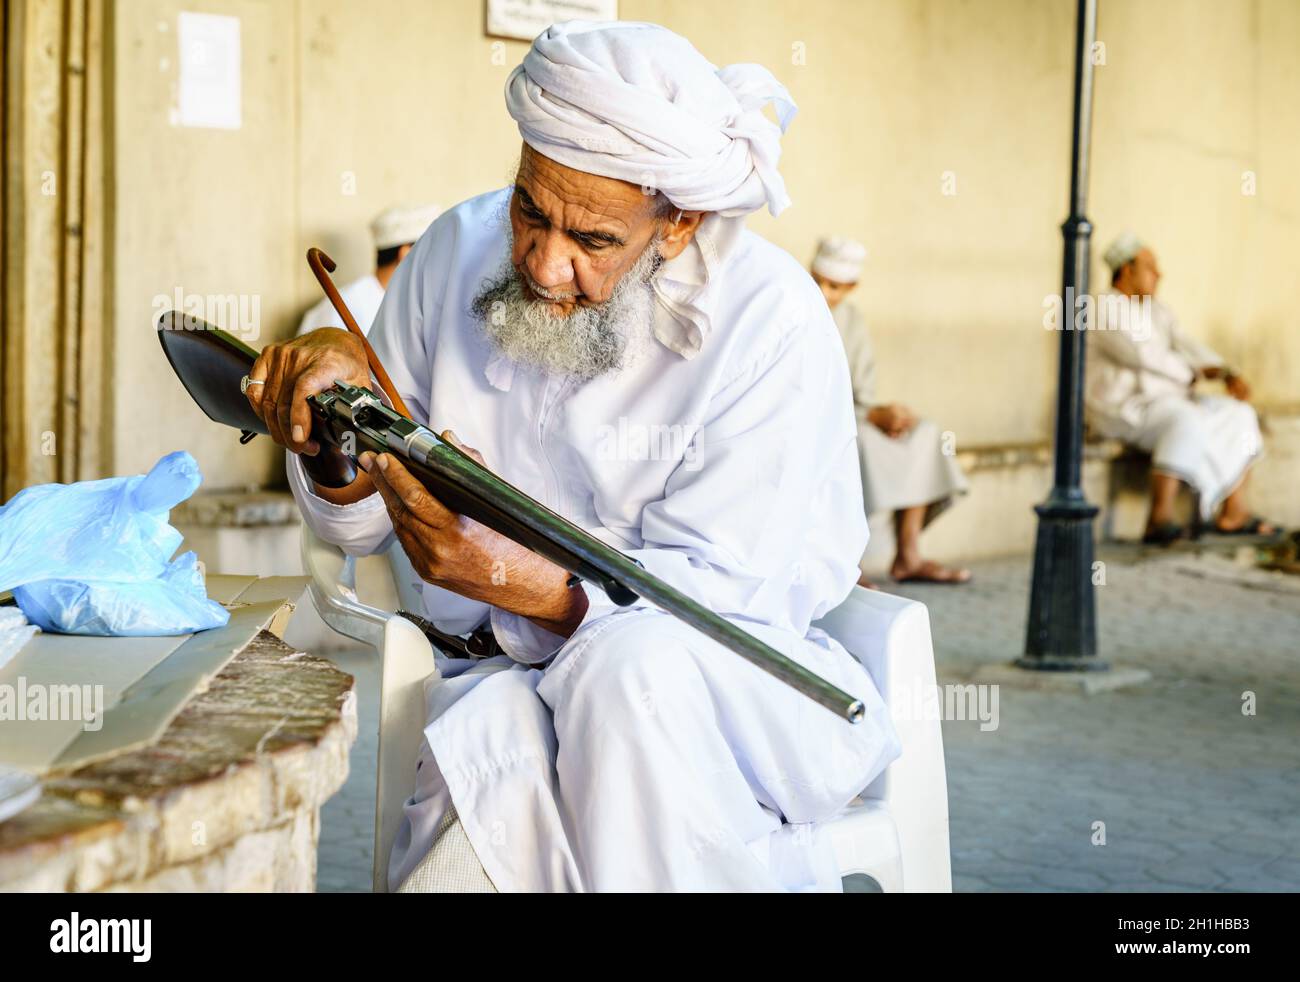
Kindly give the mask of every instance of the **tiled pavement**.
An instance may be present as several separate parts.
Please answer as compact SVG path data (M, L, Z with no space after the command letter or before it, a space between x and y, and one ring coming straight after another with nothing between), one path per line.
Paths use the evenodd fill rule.
M1236 568L1225 559L1182 555L1141 560L1130 550L1102 552L1107 582L1097 589L1100 651L1113 663L1148 669L1154 678L1138 687L1093 695L1001 687L998 730L982 733L977 722L947 722L943 728L949 781L954 888L963 891L1012 890L1049 891L1300 890L1300 581ZM1017 654L1023 644L1029 574L1028 560L1018 558L980 564L975 582L964 588L916 587L901 591L930 605L941 682L968 676L975 665ZM1247 691L1255 694L1255 715L1242 713ZM1096 822L1104 823L1104 844L1094 844Z
M1242 569L1219 557L1184 553L1152 558L1119 548L1103 552L1106 583L1098 589L1100 646L1110 662L1150 670L1153 680L1133 688L1094 695L1000 687L998 729L982 733L977 722L944 723L950 801L954 888L963 891L1300 890L1300 582ZM978 677L978 665L1014 658L1022 648L1029 575L1027 558L978 563L975 582L965 587L910 587L898 590L929 605L941 682ZM358 675L361 728L347 785L323 808L318 884L320 891L369 889L370 878L377 679L369 656L355 651L338 657L341 667ZM1247 693L1254 693L1255 715L1241 711Z
M379 680L375 656L371 649L360 647L327 654L341 669L355 675L358 698L358 735L351 751L349 776L342 789L322 807L317 866L317 889L321 892L370 891L372 882L373 830L377 748L378 688Z

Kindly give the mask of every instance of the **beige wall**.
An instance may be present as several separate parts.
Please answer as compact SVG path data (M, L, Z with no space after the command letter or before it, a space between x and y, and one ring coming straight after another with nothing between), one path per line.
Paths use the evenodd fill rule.
M156 296L172 297L178 288L186 295L258 297L264 335L280 330L295 312L293 249L297 224L295 51L289 42L295 35L295 5L274 0L117 0L115 5L115 66L114 335L111 350L114 473L140 472L169 450L188 449L198 458L208 487L234 487L282 480L282 470L267 447L240 448L236 432L208 421L180 387L163 356L153 328ZM176 12L181 9L236 15L242 20L242 129L234 131L174 127L170 121L176 98L177 74ZM235 327L218 316L219 327Z
M149 328L152 296L173 291L259 294L265 338L284 336L317 290L301 258L310 243L327 248L349 279L369 266L368 219L394 200L455 202L505 183L519 143L502 105L501 87L526 46L483 37L483 3L472 0L117 0L116 10L116 177L115 470L142 469L165 450L184 445L197 452L213 487L274 481L279 465L268 449L243 448L201 416L174 385ZM686 35L714 62L761 61L786 82L802 110L787 136L783 166L795 205L778 220L756 217L752 226L805 260L820 233L861 237L871 252L858 296L876 335L884 397L905 400L955 431L960 445L1037 440L1049 433L1056 337L1042 329L1043 297L1060 289L1060 224L1066 213L1074 4L1068 0L800 0L750 0L745 5L707 0L622 0L623 17L658 21ZM1295 121L1300 82L1300 5L1293 0L1103 0L1100 27L1107 63L1098 69L1092 216L1100 246L1123 226L1135 229L1157 247L1166 275L1163 293L1189 326L1253 376L1263 402L1295 402L1300 333L1292 308L1300 233L1300 138ZM175 81L175 12L182 9L233 13L243 18L244 129L235 133L176 129L167 122ZM1257 173L1257 196L1240 193L1246 169ZM956 195L941 193L945 171L956 180Z
M1147 239L1158 253L1164 276L1161 293L1191 329L1211 343L1254 381L1260 403L1300 404L1300 317L1294 299L1300 284L1300 82L1300 4L1293 0L1172 0L1114 3L1102 2L1101 32L1108 42L1108 65L1098 74L1093 218L1102 240L1125 225ZM1243 195L1243 174L1255 174L1257 194Z

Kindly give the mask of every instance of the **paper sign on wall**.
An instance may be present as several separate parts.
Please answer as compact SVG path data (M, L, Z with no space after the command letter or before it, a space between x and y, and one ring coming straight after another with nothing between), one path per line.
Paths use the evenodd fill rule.
M241 72L240 21L236 17L180 11L177 28L179 60L178 106L175 121L179 126L238 130L241 126Z
M487 0L487 33L492 36L531 41L553 24L570 20L608 21L618 19L618 0Z

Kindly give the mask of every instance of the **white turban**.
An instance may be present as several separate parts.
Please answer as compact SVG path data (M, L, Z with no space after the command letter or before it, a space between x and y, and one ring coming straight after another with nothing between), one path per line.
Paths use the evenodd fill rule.
M1123 266L1132 261L1145 246L1132 232L1127 231L1122 233L1113 240L1106 249L1103 255L1104 260L1113 273Z
M836 237L828 237L820 240L811 268L816 273L829 280L841 283L856 283L860 278L867 251L861 243L851 239Z
M552 26L537 37L523 61L509 76L505 91L507 107L526 143L544 156L576 170L625 181L663 192L677 208L740 217L766 205L774 216L790 203L777 167L781 136L797 110L786 88L763 66L742 63L717 69L685 39L662 27L648 23L571 21ZM775 102L779 128L762 113L766 104Z
M370 228L375 240L375 247L380 250L415 243L441 212L438 206L430 204L421 206L397 206L387 209L372 220Z

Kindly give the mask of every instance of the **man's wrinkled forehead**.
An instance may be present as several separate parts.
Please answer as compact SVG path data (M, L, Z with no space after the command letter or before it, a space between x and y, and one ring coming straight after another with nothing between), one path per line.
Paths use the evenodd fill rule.
M516 180L516 197L543 213L553 224L561 224L566 228L610 234L625 242L633 232L655 216L655 198L634 184L577 170L549 159L525 143Z

